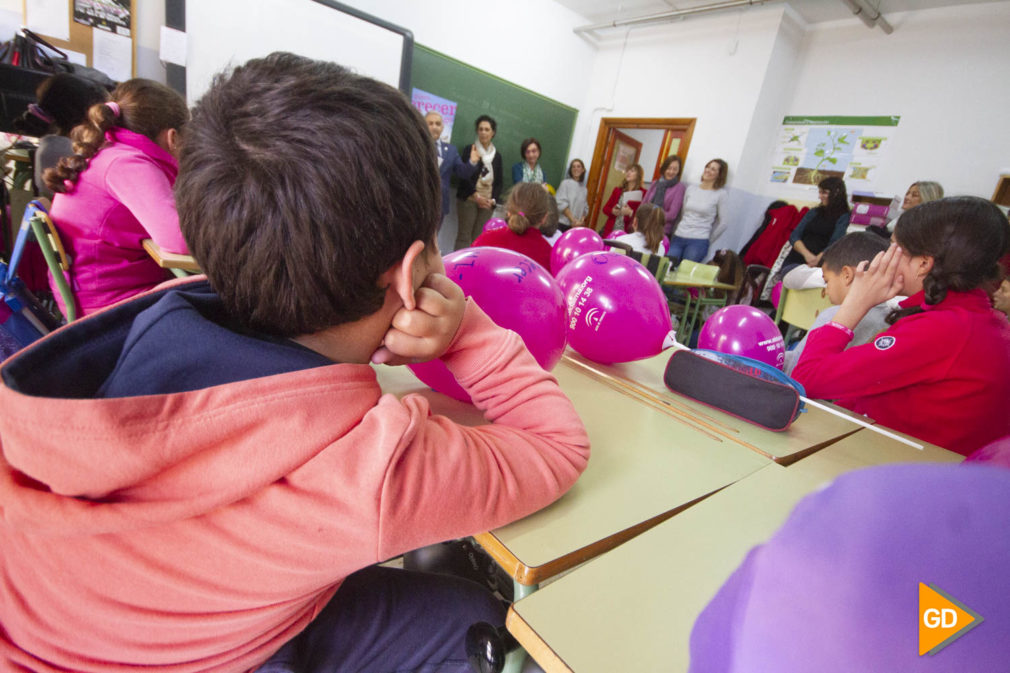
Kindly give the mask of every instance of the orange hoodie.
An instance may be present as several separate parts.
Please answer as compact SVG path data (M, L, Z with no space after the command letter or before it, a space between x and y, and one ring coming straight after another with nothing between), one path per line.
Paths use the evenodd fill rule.
M579 417L552 377L538 366L517 335L499 328L470 301L462 325L444 360L491 424L465 428L444 417L431 416L424 397L382 395L370 366L338 364L173 394L107 399L82 399L38 394L11 373L13 363L45 355L54 337L117 343L117 330L88 331L95 318L79 321L16 355L0 369L0 670L67 671L239 672L253 669L304 627L328 601L348 574L416 547L493 528L544 507L568 489L587 464L589 442ZM102 346L95 345L92 367L111 366ZM73 380L55 384L63 390L75 391Z

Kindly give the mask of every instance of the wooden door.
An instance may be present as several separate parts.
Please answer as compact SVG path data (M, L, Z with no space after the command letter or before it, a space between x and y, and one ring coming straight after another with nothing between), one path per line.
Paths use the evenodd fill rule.
M601 176L600 202L595 220L589 220L594 222L594 227L597 231L601 231L608 217L608 213L602 212L602 206L612 191L624 181L626 169L638 163L642 147L642 143L627 135L615 129L611 136L604 159L603 172Z
M636 163L642 146L638 141L621 132L620 128L633 129L664 129L665 133L661 150L655 167L646 167L644 178L647 183L651 171L654 178L663 159L675 153L686 160L696 120L692 118L613 118L603 117L601 121L587 181L589 209L587 221L599 231L607 217L601 211L613 188L623 180L623 171L613 171L615 160L615 149L628 145L637 146L634 163Z

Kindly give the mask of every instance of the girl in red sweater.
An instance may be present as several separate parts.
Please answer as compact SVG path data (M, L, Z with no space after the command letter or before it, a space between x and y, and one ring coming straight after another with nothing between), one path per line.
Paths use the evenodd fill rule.
M812 331L793 377L803 384L810 397L832 399L885 425L965 455L1010 433L1010 322L992 307L987 293L1003 275L998 262L1010 246L1010 223L996 206L978 197L954 197L923 204L903 215L896 228L891 247L868 263L860 263L848 294L831 323ZM845 350L855 327L870 308L899 294L909 295L887 319L892 325L872 342Z
M512 189L506 205L508 228L498 229L483 233L473 243L473 247L492 246L512 250L528 256L546 269L550 270L551 246L540 230L546 221L550 207L550 196L538 183L518 183Z

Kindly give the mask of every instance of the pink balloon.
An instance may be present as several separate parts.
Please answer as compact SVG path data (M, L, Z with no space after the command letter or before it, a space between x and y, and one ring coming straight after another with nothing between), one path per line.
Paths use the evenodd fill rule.
M623 236L628 233L623 230L618 230L616 231L612 231L606 238L612 240Z
M606 247L600 235L594 230L588 227L573 227L561 235L553 247L551 257L551 273L556 277L564 266L579 256L591 252L603 251Z
M654 356L675 342L667 300L656 278L634 259L609 251L584 254L565 266L556 277L565 295L568 312L568 343L585 357L600 363L625 362Z
M453 280L499 325L518 333L537 362L546 370L552 370L560 360L566 345L565 314L564 298L560 285L544 268L526 256L513 251L495 247L464 248L443 257L447 276ZM466 402L472 400L441 361L437 359L409 366L418 378L435 390Z
M503 229L509 227L506 221L500 218L490 218L485 224L482 231L486 233L487 232Z
M670 244L670 240L668 236L664 235L662 240L663 254L666 255L669 249Z
M781 281L780 281L774 285L772 290L770 294L770 300L774 307L778 308L780 302L783 285Z
M779 368L783 367L785 356L784 342L778 327L768 315L756 308L748 305L731 305L718 310L705 322L699 334L698 348L705 349L752 358Z

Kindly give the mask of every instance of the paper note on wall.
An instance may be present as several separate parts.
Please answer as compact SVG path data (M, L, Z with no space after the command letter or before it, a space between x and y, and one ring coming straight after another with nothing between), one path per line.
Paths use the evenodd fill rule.
M69 7L68 0L26 0L25 8L26 24L29 29L46 36L69 41Z
M182 66L186 66L187 46L187 37L186 33L166 26L161 26L160 35L160 59L166 62Z
M92 35L93 43L92 66L105 73L111 78L118 82L124 81L132 77L132 39L102 30L94 30Z

